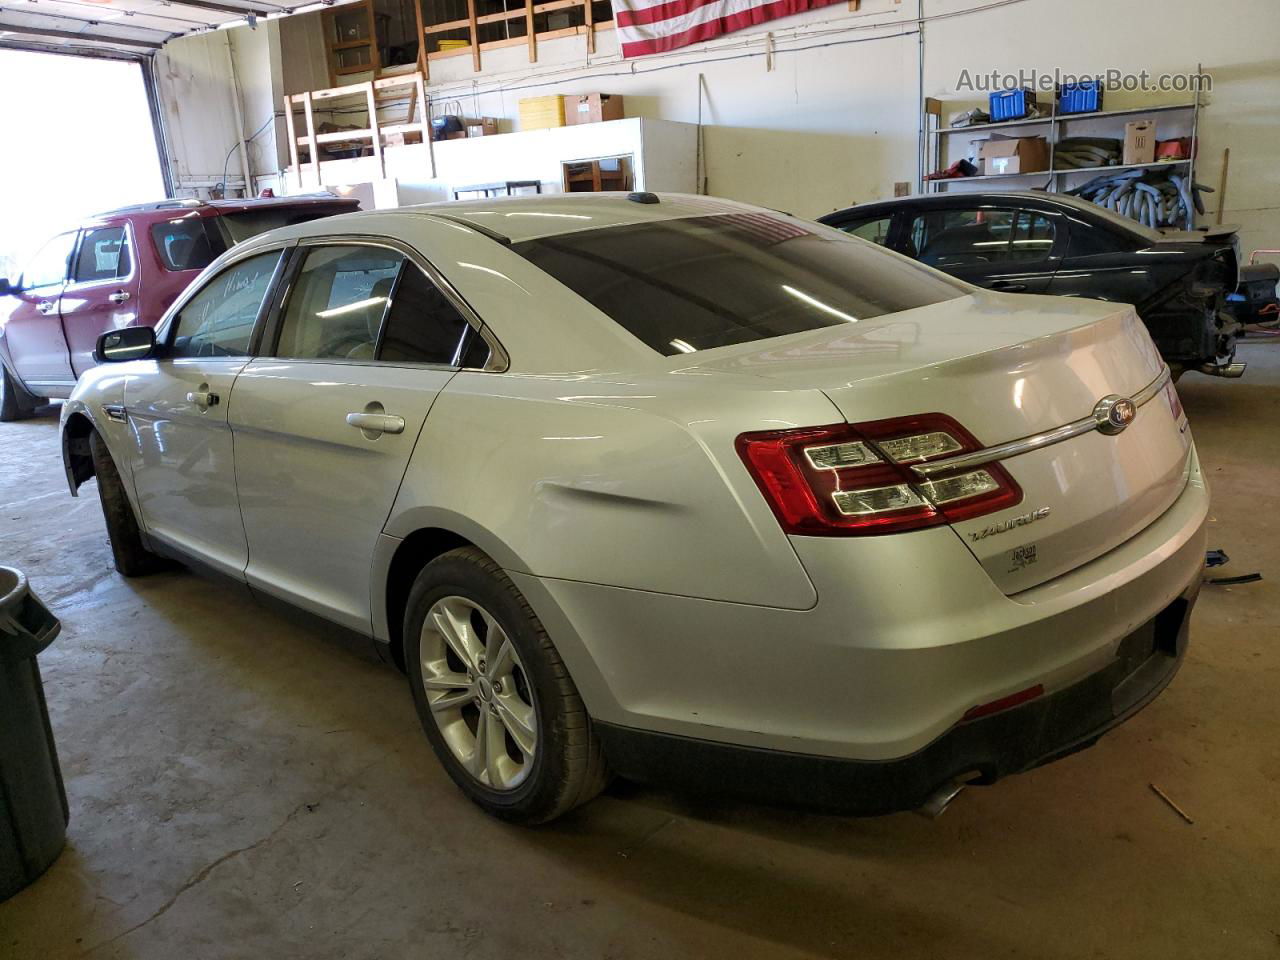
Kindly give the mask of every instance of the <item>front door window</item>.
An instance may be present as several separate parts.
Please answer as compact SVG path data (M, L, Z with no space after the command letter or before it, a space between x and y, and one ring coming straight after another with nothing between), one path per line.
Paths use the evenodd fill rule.
M76 236L74 231L56 237L39 250L29 263L24 271L21 282L24 289L34 289L60 285L65 281L68 270L68 264Z
M177 318L171 353L172 357L235 357L248 355L253 331L256 321L281 255L280 251L272 251L240 262L222 272L186 303Z

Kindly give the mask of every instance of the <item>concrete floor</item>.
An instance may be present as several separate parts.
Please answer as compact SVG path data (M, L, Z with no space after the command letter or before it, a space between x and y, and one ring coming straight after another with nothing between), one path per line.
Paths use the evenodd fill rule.
M549 828L527 831L482 816L452 786L421 735L402 676L357 649L317 637L241 599L232 588L180 572L127 582L112 571L95 488L73 501L62 484L54 410L30 422L0 425L0 561L21 567L63 621L64 633L41 659L72 810L67 849L45 878L0 907L0 957L101 958L690 957L1027 958L1280 957L1280 602L1280 340L1243 345L1248 378L1230 383L1189 374L1179 387L1215 492L1210 542L1232 555L1228 574L1262 570L1268 579L1242 588L1206 587L1196 611L1189 661L1171 688L1146 711L1091 750L990 788L969 791L936 823L909 814L864 821L691 800L625 784ZM1154 781L1196 820L1188 826L1149 790Z

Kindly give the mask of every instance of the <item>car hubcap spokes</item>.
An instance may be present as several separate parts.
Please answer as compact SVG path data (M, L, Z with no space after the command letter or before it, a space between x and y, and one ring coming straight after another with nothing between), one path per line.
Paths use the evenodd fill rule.
M516 649L500 623L482 607L465 598L451 595L434 603L423 625L420 649L423 682L430 713L449 748L466 770L479 782L496 790L512 790L521 784L531 769L538 742L537 719L531 684Z

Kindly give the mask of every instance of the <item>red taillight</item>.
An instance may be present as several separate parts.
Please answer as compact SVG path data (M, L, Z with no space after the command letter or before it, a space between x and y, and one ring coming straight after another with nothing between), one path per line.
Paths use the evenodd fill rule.
M922 479L911 470L911 464L937 460L981 449L975 438L951 418L938 413L863 423L742 434L737 440L737 449L786 532L805 535L862 535L898 532L957 521L1010 507L1021 500L1021 490L998 464L944 472Z

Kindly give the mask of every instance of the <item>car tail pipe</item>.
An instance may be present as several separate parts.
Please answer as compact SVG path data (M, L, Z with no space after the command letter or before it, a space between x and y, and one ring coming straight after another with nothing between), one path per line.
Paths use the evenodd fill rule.
M1232 362L1224 364L1205 363L1196 368L1200 372L1207 375L1233 379L1241 378L1244 374L1247 364L1243 362Z
M920 815L929 819L936 819L941 816L960 793L966 788L967 782L958 778L952 778L939 785L934 791L916 811Z

